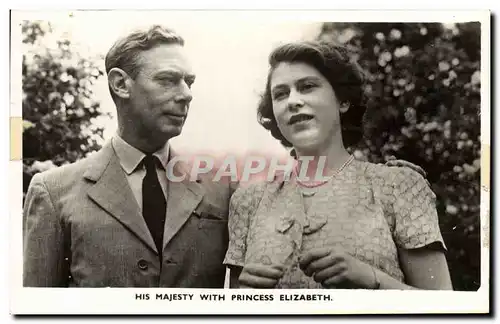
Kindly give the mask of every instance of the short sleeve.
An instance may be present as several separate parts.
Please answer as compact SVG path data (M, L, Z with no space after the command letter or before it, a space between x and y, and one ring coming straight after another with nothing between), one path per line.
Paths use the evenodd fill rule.
M430 188L427 181L417 172L408 168L398 168L393 180L394 188L394 203L393 207L394 215L394 230L393 234L395 242L398 246L407 249L413 249L427 246L434 243L438 243L443 250L446 250L439 226L438 217L435 203L436 197Z
M244 267L245 259L247 244L247 238L251 222L251 217L254 215L263 194L263 189L261 185L250 185L252 186L238 188L231 197L229 208L229 217L228 221L229 237L229 243L227 252L223 264Z

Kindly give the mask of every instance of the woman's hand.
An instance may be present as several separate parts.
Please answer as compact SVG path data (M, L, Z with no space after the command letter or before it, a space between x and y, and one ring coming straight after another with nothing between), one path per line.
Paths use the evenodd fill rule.
M253 264L249 264L244 266L239 278L240 288L274 288L278 282L278 281L283 275L284 271L284 267L280 265L271 265Z
M311 277L317 282L321 284L326 288L357 288L374 289L378 286L373 267L355 258L339 249L325 248L317 248L309 251L302 255L299 260L299 265L301 269L306 275Z

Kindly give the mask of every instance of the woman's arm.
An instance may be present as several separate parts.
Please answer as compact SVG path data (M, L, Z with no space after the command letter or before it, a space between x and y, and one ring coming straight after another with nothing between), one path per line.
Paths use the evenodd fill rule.
M424 247L424 248L408 250L401 249L399 252L401 268L405 276L406 284L399 281L378 269L374 269L379 283L379 289L399 289L408 290L412 289L433 290L453 290L447 263L443 252Z
M399 250L400 265L406 278L406 283L417 288L431 290L453 290L450 274L444 253L441 251L433 249L429 247L425 247L421 248L408 250L404 249Z
M446 247L441 234L436 207L436 196L425 179L415 171L405 168L398 168L394 174L392 181L394 199L392 204L394 217L393 238L398 250L400 267L404 274L406 283L419 289L441 289L446 290L453 289L445 256Z
M401 267L405 275L406 284L401 282L384 272L346 253L341 249L324 247L310 250L299 258L299 265L306 275L311 277L326 288L394 289L405 290L415 289L440 290L451 290L452 286L445 258L443 252L434 250L429 247L400 251L400 259Z
M230 201L228 222L229 240L224 263L228 266L230 273L230 288L240 288L239 278L243 269L242 265L245 264L245 259L247 239L248 232L250 228L250 217L252 217L262 197L265 188L264 184L257 184L246 187L240 187L232 196Z

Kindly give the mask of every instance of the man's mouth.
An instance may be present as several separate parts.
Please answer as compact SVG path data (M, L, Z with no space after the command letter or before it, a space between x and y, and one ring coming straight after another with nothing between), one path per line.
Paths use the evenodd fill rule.
M295 124L307 122L313 119L314 117L314 116L307 114L298 114L293 116L292 116L289 121L289 125L293 125Z
M179 118L177 119L181 118L184 118L188 115L184 114L168 113L166 114L164 114L170 117Z
M165 114L165 115L171 122L179 125L183 124L186 119L186 116L188 115L176 114L172 114L168 113L170 114Z

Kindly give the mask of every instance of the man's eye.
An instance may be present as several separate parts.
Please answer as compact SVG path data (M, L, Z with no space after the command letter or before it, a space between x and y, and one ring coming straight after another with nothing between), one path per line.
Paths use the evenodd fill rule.
M160 78L159 81L161 84L166 85L172 85L176 83L176 80L171 78L166 78L167 77L163 78Z

